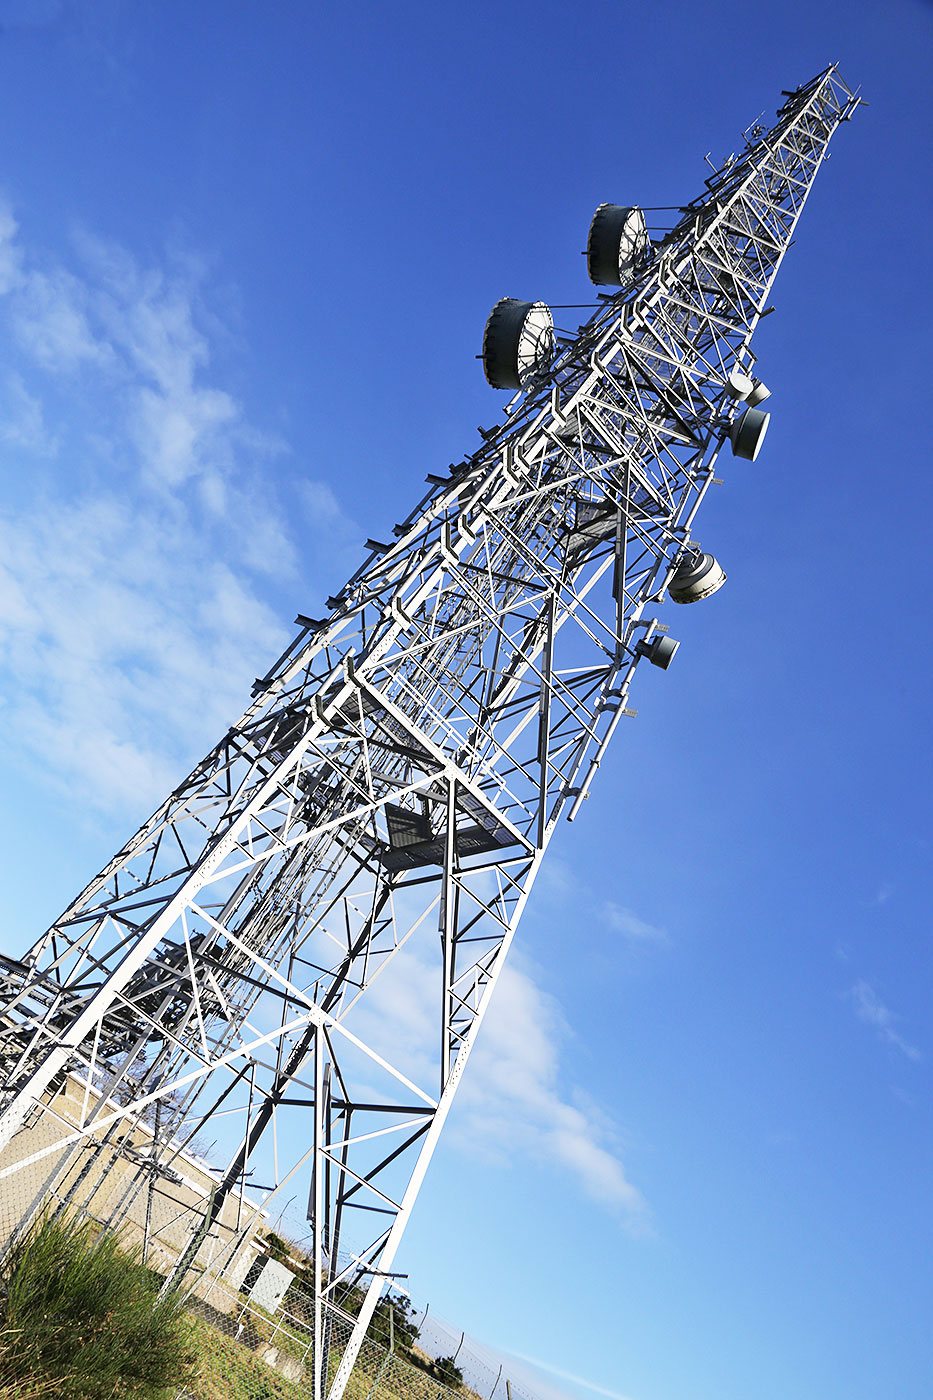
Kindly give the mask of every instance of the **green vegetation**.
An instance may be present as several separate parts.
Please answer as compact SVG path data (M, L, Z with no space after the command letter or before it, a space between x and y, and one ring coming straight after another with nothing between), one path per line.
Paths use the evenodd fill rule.
M159 1281L134 1254L124 1251L113 1236L100 1235L93 1223L41 1219L10 1251L0 1267L0 1400L38 1400L45 1392L59 1400L170 1400L187 1379L193 1358L184 1300L176 1296L160 1300L157 1293Z
M47 1380L43 1381L7 1383L0 1382L0 1400L55 1400L57 1393L57 1382ZM5 1346L6 1340L5 1336L0 1335L0 1356L2 1356Z
M291 1380L270 1365L262 1354L267 1342L268 1319L250 1313L246 1331L237 1340L206 1320L198 1319L195 1324L195 1347L198 1358L197 1378L189 1383L190 1392L200 1400L307 1400L311 1393L311 1359L306 1346L301 1349L294 1345L296 1334L290 1329L278 1328L271 1343L278 1351L305 1357L300 1379ZM436 1379L426 1367L418 1371L397 1355L392 1358L364 1351L351 1375L345 1394L347 1400L447 1400ZM331 1358L329 1380L333 1375L337 1359ZM480 1400L471 1392L465 1392L466 1400Z
M293 1257L294 1247L290 1245L278 1235L270 1230L265 1233L263 1240L266 1250L272 1259L289 1266L294 1270L298 1272L298 1265Z
M430 1359L417 1346L419 1331L410 1301L406 1296L390 1290L380 1298L367 1331L367 1338L381 1348L391 1350L394 1356L445 1386L454 1389L463 1388L463 1373L452 1356ZM313 1274L311 1261L298 1244L267 1230L261 1239L267 1256L284 1264L296 1275L288 1293L287 1311L309 1325L313 1316ZM357 1284L348 1283L337 1289L334 1302L345 1313L356 1317L362 1306L366 1291ZM372 1398L378 1400L385 1380L384 1376ZM365 1348L356 1370L365 1369ZM253 1266L257 1274L262 1261L261 1255ZM253 1304L250 1310L254 1317L259 1310Z
M312 1386L312 1357L309 1334L285 1315L272 1316L253 1305L241 1307L228 1318L200 1314L194 1325L196 1330L194 1345L198 1359L197 1377L188 1383L191 1395L200 1400L309 1400ZM450 1357L432 1362L420 1352L408 1357L365 1342L345 1391L346 1400L450 1400L448 1387L458 1390L464 1400L480 1400L479 1396L462 1386L462 1373ZM330 1356L328 1381L332 1380L340 1350ZM396 1299L400 1307L407 1301Z
M15 1245L0 1268L0 1400L174 1400L181 1390L198 1400L307 1400L311 1387L310 1331L301 1315L301 1287L293 1284L292 1303L297 1317L272 1316L242 1300L228 1318L178 1294L163 1300L158 1298L159 1277L92 1223L44 1219ZM408 1299L390 1292L380 1300L346 1393L347 1400L446 1400L442 1385L461 1390L463 1377L452 1356L432 1361L416 1348L418 1331ZM340 1302L347 1312L357 1312L364 1294L349 1289ZM460 1390L465 1400L478 1400L472 1392ZM331 1374L336 1364L336 1353L328 1361ZM286 1242L275 1240L285 1254Z
M240 1340L230 1337L210 1323L197 1319L194 1323L194 1345L198 1360L197 1379L189 1384L199 1400L295 1400L302 1392L301 1387L276 1374L259 1356Z
M410 1364L426 1372L447 1385L456 1386L462 1382L462 1372L453 1363L453 1358L440 1358L433 1362L416 1348L419 1330L413 1315L412 1305L406 1296L390 1291L381 1296L366 1335L382 1347L391 1347L394 1353ZM353 1285L346 1288L337 1298L338 1305L346 1312L356 1316L361 1306L364 1294L358 1286Z
M431 1370L438 1380L450 1387L455 1388L461 1386L463 1381L463 1371L456 1365L454 1356L436 1358L431 1366Z

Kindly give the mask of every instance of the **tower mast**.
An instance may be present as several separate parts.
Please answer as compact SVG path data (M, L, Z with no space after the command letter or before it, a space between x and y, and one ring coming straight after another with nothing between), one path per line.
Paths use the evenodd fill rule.
M207 1124L235 1125L228 1162L210 1196L178 1225L170 1287L196 1270L222 1273L256 1222L255 1210L228 1224L223 1209L261 1158L271 1200L304 1177L313 1232L315 1400L340 1400L555 825L576 815L628 703L639 662L668 666L676 646L654 614L667 595L685 603L716 589L725 575L694 541L693 526L722 446L754 459L768 423L750 342L832 134L858 103L833 66L786 98L770 131L756 128L655 246L639 241L639 211L602 205L591 228L590 275L615 287L581 328L553 346L542 304L499 303L486 329L486 376L519 387L502 424L445 477L431 475L423 498L331 600L327 619L298 618L299 632L256 687L247 712L19 962L7 959L0 994L5 1094L0 1122L1 1236L24 1226L45 1191L115 1220L133 1204L109 1202L102 1162L131 1124L158 1102L166 1161ZM63 1120L55 1095L68 1074L91 1086L77 1125ZM411 1027L428 996L435 1024L433 1061L426 1064ZM349 1281L365 1284L365 1300L355 1322L338 1308ZM48 1120L54 1133L22 1131Z

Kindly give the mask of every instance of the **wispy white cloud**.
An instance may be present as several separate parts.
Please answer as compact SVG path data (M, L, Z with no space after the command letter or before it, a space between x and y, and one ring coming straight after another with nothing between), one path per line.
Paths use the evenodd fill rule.
M265 666L286 635L272 612L221 564L208 559L188 521L157 510L141 519L128 504L94 498L68 508L43 502L39 509L0 519L0 656L3 664L4 738L28 747L34 767L66 789L76 778L97 806L155 804L178 781L193 747L207 748L242 707L250 679Z
M301 528L317 540L326 540L328 551L338 576L343 577L344 572L352 572L359 563L360 545L363 535L361 528L347 513L330 486L325 481L309 480L302 483L300 492L302 511Z
M612 1139L611 1129L598 1112L571 1087L564 1087L560 1053L572 1039L558 1002L539 987L528 970L514 963L504 969L462 1090L466 1113L462 1133L474 1142L509 1154L516 1149L559 1165L574 1175L589 1197L623 1216L632 1227L647 1225L647 1205L637 1188L629 1181Z
M174 489L195 477L211 480L218 505L225 498L216 492L220 477L230 474L244 441L268 454L282 446L244 423L240 403L226 390L208 380L212 357L210 340L196 322L203 313L199 272L189 259L168 267L142 268L122 249L85 233L77 239L79 266L77 271L27 253L16 241L17 226L7 210L0 227L7 262L0 261L0 286L10 298L10 325L18 344L33 363L56 378L94 375L95 384L107 391L111 429L119 431L123 448L129 447L148 484Z
M83 234L68 266L22 240L10 208L0 205L0 334L6 332L8 370L0 383L0 467L17 486L0 507L0 703L5 711L0 750L29 770L103 810L157 803L245 706L252 680L281 649L288 635L268 600L267 575L310 587L289 521L267 466L286 446L254 425L213 370L212 321L196 264L175 259L147 270L120 248ZM326 523L304 529L321 552L353 528L331 492Z
M856 1015L861 1021L875 1029L881 1039L892 1045L909 1059L915 1061L922 1060L922 1052L903 1038L895 1028L897 1017L881 1000L871 985L866 980L860 980L850 989L849 993Z
M91 290L86 283L63 268L56 267L48 272L30 268L21 260L18 275L8 290L14 293L12 328L21 347L38 365L54 374L73 373L86 366L93 366L96 370L116 368L113 347L93 331L90 324Z
M549 852L548 861L543 865L536 884L536 893L545 895L549 904L573 901L575 911L578 916L585 910L588 919L597 921L624 939L630 950L651 945L664 945L670 941L668 930L645 920L628 907L611 900L597 903L590 899L590 890L582 884L571 863Z
M10 448L21 449L27 454L42 457L54 456L58 448L58 441L46 426L41 399L28 391L21 375L15 372L9 372L0 384L0 442Z
M519 1352L506 1352L507 1355L511 1355L544 1372L582 1387L609 1400L631 1400L620 1392L606 1388L566 1370L538 1358L531 1357Z
M612 902L607 902L603 907L603 912L606 922L611 930L620 934L632 944L666 943L668 939L667 931L644 920L627 908Z
M486 1018L458 1092L457 1110L447 1129L447 1140L461 1150L500 1165L508 1165L519 1155L550 1164L568 1173L591 1199L620 1217L631 1230L646 1230L650 1224L646 1201L627 1176L609 1120L569 1082L561 1059L572 1038L557 1000L542 990L513 952L501 974ZM370 990L352 1029L427 1089L436 1084L437 1002L439 971L426 949L401 952Z
M577 898L581 895L580 884L571 864L565 859L549 850L548 860L542 864L536 880L535 890L539 898L545 896L551 901L563 901L571 897Z
M21 276L22 262L22 253L16 241L18 226L10 208L0 203L0 295L6 295L18 282Z

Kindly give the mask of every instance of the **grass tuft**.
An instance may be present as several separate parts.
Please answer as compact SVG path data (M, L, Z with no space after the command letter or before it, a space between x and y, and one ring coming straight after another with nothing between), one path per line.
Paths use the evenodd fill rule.
M0 1400L31 1400L50 1393L60 1400L168 1400L183 1385L193 1362L190 1327L181 1297L158 1298L159 1279L142 1264L137 1254L123 1250L113 1235L101 1234L93 1223L44 1218L13 1246L0 1267Z

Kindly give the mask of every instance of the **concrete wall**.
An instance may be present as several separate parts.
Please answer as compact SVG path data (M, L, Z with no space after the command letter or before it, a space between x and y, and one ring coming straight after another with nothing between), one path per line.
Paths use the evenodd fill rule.
M154 1131L147 1123L128 1117L119 1123L101 1148L103 1134L91 1132L78 1147L64 1147L0 1180L0 1246L25 1218L44 1206L60 1203L73 1191L72 1207L108 1228L117 1228L127 1243L142 1247L149 1212L149 1264L163 1274L174 1264L207 1205L219 1175L192 1152L178 1150L178 1144L162 1145L161 1160L171 1174L150 1171ZM226 1199L220 1217L201 1246L186 1284L205 1297L211 1281L209 1271L219 1268L228 1287L218 1291L234 1306L235 1293L258 1251L257 1230L261 1228L262 1212L230 1256L230 1247L255 1216L257 1203L236 1192ZM100 1096L95 1089L74 1073L33 1114L0 1155L0 1171L66 1139L94 1108Z

